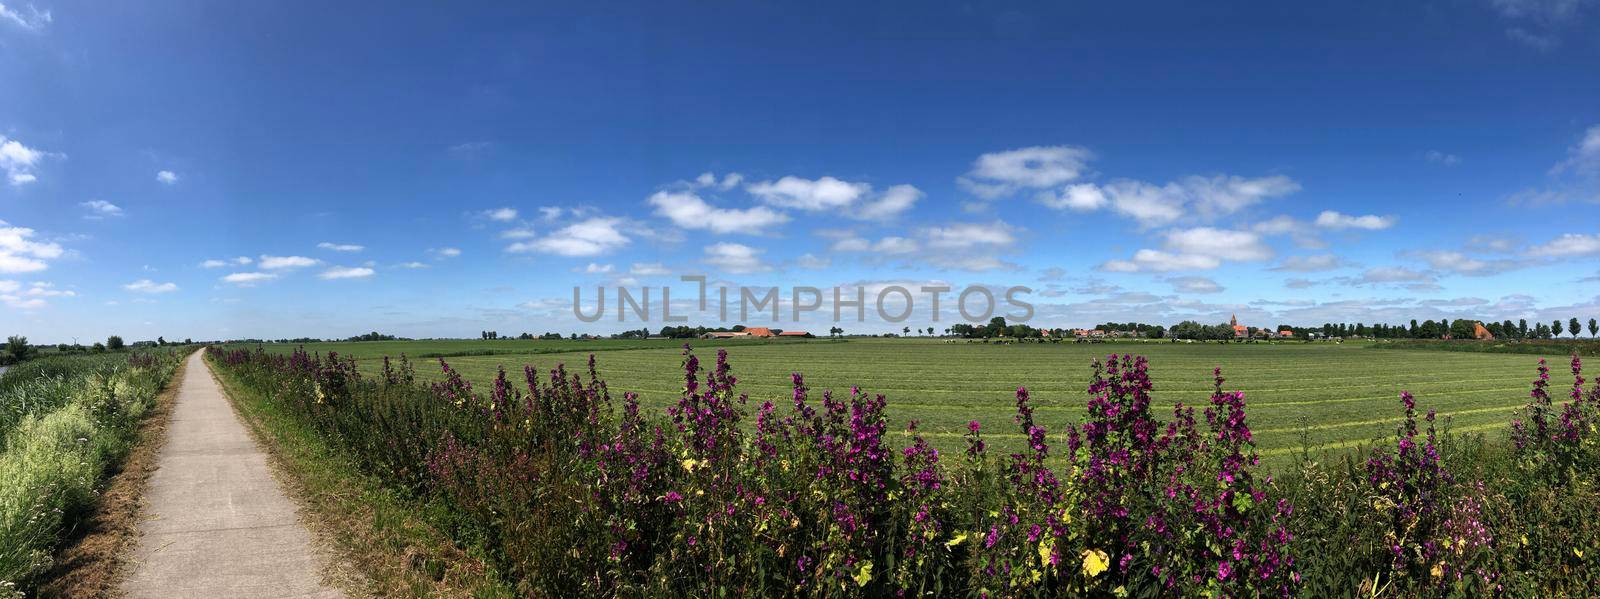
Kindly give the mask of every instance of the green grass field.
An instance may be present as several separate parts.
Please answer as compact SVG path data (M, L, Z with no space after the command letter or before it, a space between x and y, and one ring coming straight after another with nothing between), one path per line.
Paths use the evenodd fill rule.
M944 451L960 449L967 421L980 420L991 444L1003 449L1019 446L1022 438L1011 422L1016 386L1029 387L1041 422L1055 435L1082 414L1091 361L1112 352L1143 354L1150 359L1157 413L1166 418L1175 402L1204 407L1211 391L1211 367L1222 366L1228 388L1246 392L1250 425L1265 458L1276 463L1302 447L1302 433L1313 447L1340 449L1392 434L1402 415L1398 394L1405 389L1417 395L1420 410L1435 409L1451 418L1456 432L1496 431L1509 423L1511 411L1525 403L1538 356L1414 350L1374 350L1362 344L1199 344L1145 343L996 345L913 338L888 339L691 342L706 363L712 360L718 347L727 348L740 386L755 405L768 398L785 408L790 402L790 372L802 372L816 399L825 388L846 394L852 385L888 396L890 414L900 424L917 418L925 435ZM545 371L561 363L581 372L591 351L615 398L625 391L638 392L644 405L659 410L675 402L682 387L679 341L508 341L339 342L307 345L307 350L356 356L367 372L377 372L382 356L497 352L490 355L457 355L446 360L476 384L486 383L502 365L520 383L524 363ZM1562 398L1569 383L1565 356L1552 355L1552 395ZM419 377L438 378L437 359L415 360ZM269 351L290 351L294 345L268 346Z

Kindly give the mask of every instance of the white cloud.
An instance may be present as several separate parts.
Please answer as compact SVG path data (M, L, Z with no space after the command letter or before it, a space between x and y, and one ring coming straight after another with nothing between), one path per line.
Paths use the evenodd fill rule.
M22 283L12 280L0 280L0 303L12 309L29 310L47 307L49 303L43 298L76 297L76 292L69 290L63 290L55 289L53 284L48 282L34 282L24 290Z
M362 251L366 248L362 245L348 244L337 244L329 242L322 242L317 245L318 248L328 250L339 252L358 252Z
M504 231L499 234L500 239L528 239L536 237L536 231L530 227L518 227Z
M1455 166L1461 162L1460 156L1435 150L1430 150L1423 155L1428 162L1439 164L1446 166Z
M796 265L801 268L812 270L820 270L829 268L832 264L830 259L818 257L812 254L808 253L800 256L796 259Z
M622 248L632 241L619 230L621 219L610 217L594 217L563 228L543 238L531 241L514 243L507 247L506 251L514 253L536 252L573 257L583 257L600 255Z
M1166 232L1165 248L1181 254L1193 254L1234 261L1257 261L1270 259L1273 255L1272 249L1263 243L1257 234L1245 231L1216 229L1209 227L1199 227L1188 229L1177 229Z
M362 267L350 267L334 266L317 275L320 279L329 280L348 279L365 278L373 276L375 272L372 268Z
M865 252L871 249L872 243L868 240L860 238L845 238L835 241L830 247L831 250L837 252Z
M1271 269L1275 271L1300 272L1318 272L1336 269L1345 266L1343 260L1333 254L1322 254L1307 256L1292 256L1285 259L1283 263Z
M865 202L856 210L846 214L853 218L865 220L882 220L895 217L909 209L926 194L910 184L894 185L875 199Z
M547 221L552 221L560 217L565 209L558 207L547 206L538 208L542 218Z
M1141 249L1136 252L1131 260L1112 260L1099 265L1100 270L1111 272L1166 272L1190 270L1209 270L1217 268L1222 262L1214 256L1190 254L1175 254L1149 249Z
M1600 235L1566 234L1540 245L1534 246L1527 251L1528 255L1536 257L1554 257L1581 256L1600 253Z
M200 266L208 269L215 268L219 268L230 265L248 265L254 263L251 258L245 256L241 256L230 260L209 259L202 262Z
M172 282L162 283L157 283L148 279L142 279L123 285L124 289L138 293L153 294L170 293L178 290L178 286Z
M1375 267L1364 271L1357 282L1362 283L1425 282L1431 282L1434 278L1426 273L1403 267L1393 266Z
M413 261L399 264L398 267L408 269L423 269L430 268L430 265L422 262Z
M24 14L21 10L11 8L0 2L0 22L9 22L15 25L31 31L39 31L54 20L50 11L41 11L29 3L27 7L28 13Z
M741 244L723 242L710 245L704 249L705 255L704 262L727 272L735 274L742 274L767 271L771 268L761 261L760 255L766 251Z
M1502 273L1530 265L1528 260L1488 259L1475 258L1458 251L1422 251L1412 253L1427 262L1432 269L1473 276L1484 276Z
M1328 210L1320 213L1315 222L1318 227L1333 229L1349 229L1380 230L1392 227L1397 219L1392 216L1365 215L1361 216L1348 215L1335 211Z
M487 210L480 213L482 217L499 222L509 222L515 220L519 214L516 209L508 207L503 207L499 208Z
M1600 124L1588 129L1579 144L1570 148L1568 158L1551 168L1551 174L1558 174L1569 171L1589 175L1595 175L1600 174Z
M52 242L38 242L31 239L36 233L32 228L10 226L6 221L0 221L0 273L24 273L41 271L49 268L46 261L58 258L65 253L59 244Z
M592 262L582 269L582 272L589 274L607 274L614 271L614 265L610 264L600 264Z
M767 228L789 221L789 216L775 210L761 206L744 209L718 208L708 204L692 191L661 191L652 195L647 201L656 208L656 214L671 220L675 225L687 229L707 229L716 233L730 233L763 234Z
M1087 162L1095 156L1086 148L1071 146L1036 146L980 155L966 175L957 179L959 184L977 196L987 199L994 199L1012 194L1023 189L1046 189L1078 179L1086 172Z
M94 220L118 217L123 216L124 212L121 208L111 203L101 200L92 200L78 204L89 211L84 218Z
M169 170L161 170L156 175L156 180L167 185L174 185L180 180L180 176L174 172Z
M241 272L237 273L232 273L219 279L224 282L244 287L252 286L258 283L275 279L279 276L273 273L257 272Z
M1217 293L1224 291L1223 287L1210 278L1193 276L1189 277L1176 277L1167 279L1177 293L1195 293L1204 294Z
M914 253L920 249L919 245L915 240L907 238L895 236L889 236L881 239L872 245L871 250L878 253L893 255Z
M715 174L711 172L705 172L698 176L693 183L695 187L713 187L725 191L730 190L738 186L744 179L740 173L735 172L726 174L719 182Z
M1052 192L1042 192L1038 197L1040 202L1050 208L1080 211L1094 211L1105 207L1108 202L1106 195L1099 187L1093 184L1084 183L1070 185L1061 190L1059 194Z
M40 162L50 154L23 145L20 141L0 135L0 168L6 172L9 183L15 187L36 181L35 169ZM4 5L0 5L0 10L4 10Z
M261 255L259 264L260 268L271 270L298 268L313 266L319 263L319 261L311 258L300 256L281 256Z
M785 176L776 181L764 181L750 184L745 188L749 193L774 206L811 211L839 210L848 207L869 193L871 189L869 184L844 181L828 176L813 180L790 176Z
M441 248L431 248L426 251L440 258L452 258L459 257L462 252L460 249L452 247L445 247Z
M635 276L664 276L672 273L670 270L660 263L632 263L629 274Z
M988 224L970 223L959 223L944 227L931 227L921 230L929 247L937 249L950 249L963 250L981 246L994 247L1007 247L1015 243L1014 227L1001 221L997 221Z
M1088 211L1109 206L1114 212L1133 219L1146 227L1163 226L1177 221L1191 210L1208 219L1233 213L1266 200L1294 193L1302 187L1297 182L1280 175L1256 178L1219 175L1210 177L1191 176L1161 186L1141 181L1123 179L1100 185L1085 183L1068 186L1059 192L1040 193L1039 201L1052 208Z

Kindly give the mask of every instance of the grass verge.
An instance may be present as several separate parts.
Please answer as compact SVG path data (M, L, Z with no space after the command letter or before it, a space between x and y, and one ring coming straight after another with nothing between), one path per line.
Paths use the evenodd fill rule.
M351 460L265 396L235 382L225 370L211 370L247 427L272 457L290 496L301 503L310 531L364 579L353 592L381 596L476 597L511 597L515 594L483 560L460 549L433 523L450 520L441 508L388 489L366 474Z
M172 408L187 364L185 360L177 368L165 388L157 397L153 407L141 423L134 444L123 461L113 468L111 476L96 503L58 553L51 570L46 574L37 591L38 597L115 597L128 556L132 552L138 537L137 527L141 503L149 476L157 469L159 452L165 441Z

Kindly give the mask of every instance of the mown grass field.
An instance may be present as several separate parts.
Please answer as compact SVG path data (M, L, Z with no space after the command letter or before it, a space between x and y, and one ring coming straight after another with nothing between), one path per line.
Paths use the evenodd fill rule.
M824 388L847 394L852 385L888 396L890 415L900 424L919 419L923 433L944 451L960 449L967 421L980 420L989 442L1003 448L1018 446L1023 438L1011 423L1016 386L1031 390L1039 419L1054 435L1081 416L1092 360L1113 352L1142 354L1150 358L1156 411L1167 417L1176 401L1203 407L1210 395L1213 366L1222 366L1227 388L1246 392L1250 426L1267 461L1278 462L1300 449L1303 440L1315 448L1345 448L1392 434L1402 417L1398 393L1406 389L1417 396L1420 410L1437 409L1456 432L1491 432L1507 426L1513 410L1525 403L1539 356L1414 350L1375 351L1362 344L1202 344L1144 343L995 345L913 338L887 339L691 342L704 362L712 361L717 347L727 348L742 391L756 404L769 398L783 408L790 404L790 372L803 373L816 401ZM520 383L524 363L545 371L561 364L581 372L591 351L618 402L623 391L636 391L644 405L659 410L675 402L683 385L679 341L518 341L502 340L335 343L306 345L307 350L357 356L364 371L377 373L383 356L496 352L489 355L456 355L445 360L476 384L488 383L502 365ZM1553 395L1564 396L1566 356L1551 355ZM439 378L437 359L414 359L419 378ZM268 351L292 351L293 345L268 345Z

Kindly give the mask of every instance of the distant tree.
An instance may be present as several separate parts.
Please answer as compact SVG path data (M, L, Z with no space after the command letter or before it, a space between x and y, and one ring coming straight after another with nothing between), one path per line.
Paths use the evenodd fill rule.
M103 353L106 351L106 347L103 343L97 342L93 344L91 349L92 353Z
M1550 329L1552 332L1553 336L1558 337L1564 332L1563 328L1563 324L1558 320L1553 320Z
M25 336L14 335L8 337L3 354L5 355L0 355L0 364L12 363L16 363L24 361L30 358L33 352L33 348L29 345Z
M1567 324L1568 328L1568 333L1575 339L1581 332L1582 328L1579 320L1575 317L1571 318Z
M1517 327L1519 338L1528 338L1529 328L1526 319L1519 319Z
M166 345L166 341L164 340L164 336L158 336L157 344L158 348L160 346L164 346Z
M1594 318L1590 318L1588 321L1588 330L1590 333L1591 337L1595 337L1600 334L1600 323Z
M902 331L903 335L908 336L909 336L910 330L911 330L909 326L904 326Z
M832 326L829 330L829 335L832 337L836 337L841 335L845 332L843 329L837 326Z
M120 336L112 335L107 338L106 345L107 349L111 351L119 351L125 348L124 340Z

